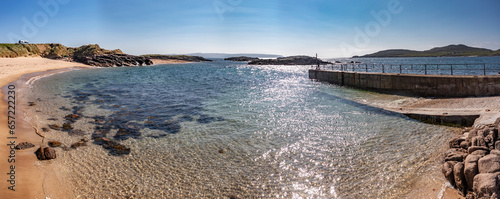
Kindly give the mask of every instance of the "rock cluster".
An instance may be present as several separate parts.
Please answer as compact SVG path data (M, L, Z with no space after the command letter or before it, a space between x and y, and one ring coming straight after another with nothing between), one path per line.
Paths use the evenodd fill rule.
M116 67L127 66L135 66L152 65L153 63L150 59L140 56L136 56L124 54L100 54L102 55L84 56L75 56L74 59L75 61L83 63L89 65L94 66L107 67L111 67L118 66Z
M445 163L443 164L442 171L446 178L462 195L472 199L481 199L500 198L500 137L498 125L492 125L479 128L471 128L464 130L463 136L454 138L448 142L450 149L445 154Z

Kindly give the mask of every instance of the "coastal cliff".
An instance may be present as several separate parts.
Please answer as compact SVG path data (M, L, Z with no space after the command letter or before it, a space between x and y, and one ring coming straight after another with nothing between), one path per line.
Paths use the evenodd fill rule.
M319 63L321 65L331 64L330 62L326 62L316 58L307 56L291 56L289 57L280 57L276 59L259 59L251 61L247 64L252 65L315 65Z

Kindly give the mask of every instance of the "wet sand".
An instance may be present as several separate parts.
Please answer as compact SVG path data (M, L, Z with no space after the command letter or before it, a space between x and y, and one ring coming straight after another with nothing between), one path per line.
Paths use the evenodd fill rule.
M19 58L0 58L0 83L2 90L0 108L3 113L0 116L0 132L0 157L4 157L0 162L0 172L4 173L0 179L0 195L3 198L66 198L71 197L72 192L66 188L60 179L64 177L53 168L51 161L39 162L33 152L42 144L42 138L34 133L34 131L30 124L23 120L23 107L28 103L23 101L21 92L30 92L27 90L21 91L24 84L16 85L20 82L13 83L16 87L14 91L16 92L15 123L15 135L16 139L9 139L9 129L7 125L7 104L6 97L7 91L6 86L15 81L21 78L22 75L31 73L61 69L76 67L89 67L79 63L54 60L37 57L23 57ZM29 149L15 151L15 158L8 158L13 153L7 144L13 142L16 144L23 142L30 142L36 146ZM11 171L11 166L15 166L14 172L15 182L14 191L7 188L12 185L7 180L11 179L13 175L5 175ZM8 159L15 159L15 162L9 162Z

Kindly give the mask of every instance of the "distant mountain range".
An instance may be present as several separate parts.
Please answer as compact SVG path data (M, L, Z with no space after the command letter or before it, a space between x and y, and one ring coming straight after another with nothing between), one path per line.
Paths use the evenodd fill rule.
M206 58L220 58L239 57L245 56L246 57L268 58L272 58L283 57L282 55L268 54L245 54L243 53L239 54L235 54L217 53L192 53L187 55L198 56Z
M438 47L428 50L420 51L401 49L394 49L381 51L371 54L360 56L354 56L354 58L359 57L365 58L376 57L443 57L466 56L500 56L500 49L495 51L488 49L471 47L461 44L458 45L450 45L442 47Z

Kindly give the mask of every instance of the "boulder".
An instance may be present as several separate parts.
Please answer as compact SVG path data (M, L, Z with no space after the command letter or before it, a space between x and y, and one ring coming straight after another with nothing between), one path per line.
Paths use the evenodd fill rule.
M461 145L460 147L461 142L465 141L465 139L458 137L456 137L449 141L449 148L461 148Z
M473 180L476 174L477 175L479 173L478 170L478 161L481 157L482 156L474 155L468 155L465 160L464 163L464 173L465 177L468 187L468 189L472 190Z
M445 157L445 161L455 161L462 162L465 158L467 155L467 154L460 152L455 152L457 153L451 153L449 154Z
M450 184L454 186L455 184L453 169L454 168L454 164L456 164L456 162L453 162L449 161L451 162L446 162L444 163L442 168L442 172L447 180L451 183Z
M478 169L479 173L491 173L500 172L500 156L493 154L489 154L491 155L487 155L479 159L478 164Z
M38 160L46 160L55 159L56 157L56 153L54 149L50 147L46 147L44 148L40 147L35 153L36 155Z
M459 162L454 165L453 170L454 178L456 187L460 192L462 196L465 196L467 188L468 187L466 181L464 171L464 164L463 162Z
M489 152L491 153L489 154L491 154L495 155L500 156L500 150L493 150Z
M33 143L26 142L22 142L15 146L15 149L20 150L21 150L34 147L36 145L31 144Z
M481 199L483 198L487 199L494 198L498 198L499 195L500 197L500 188L499 184L500 184L498 177L499 173L493 174L495 173L482 173L475 176L474 179L473 189L477 198Z
M500 140L498 141L496 141L495 144L495 148L496 150L500 150Z
M468 148L468 153L471 154L476 151L478 150L482 150L488 152L489 150L487 147L483 146L472 146Z

